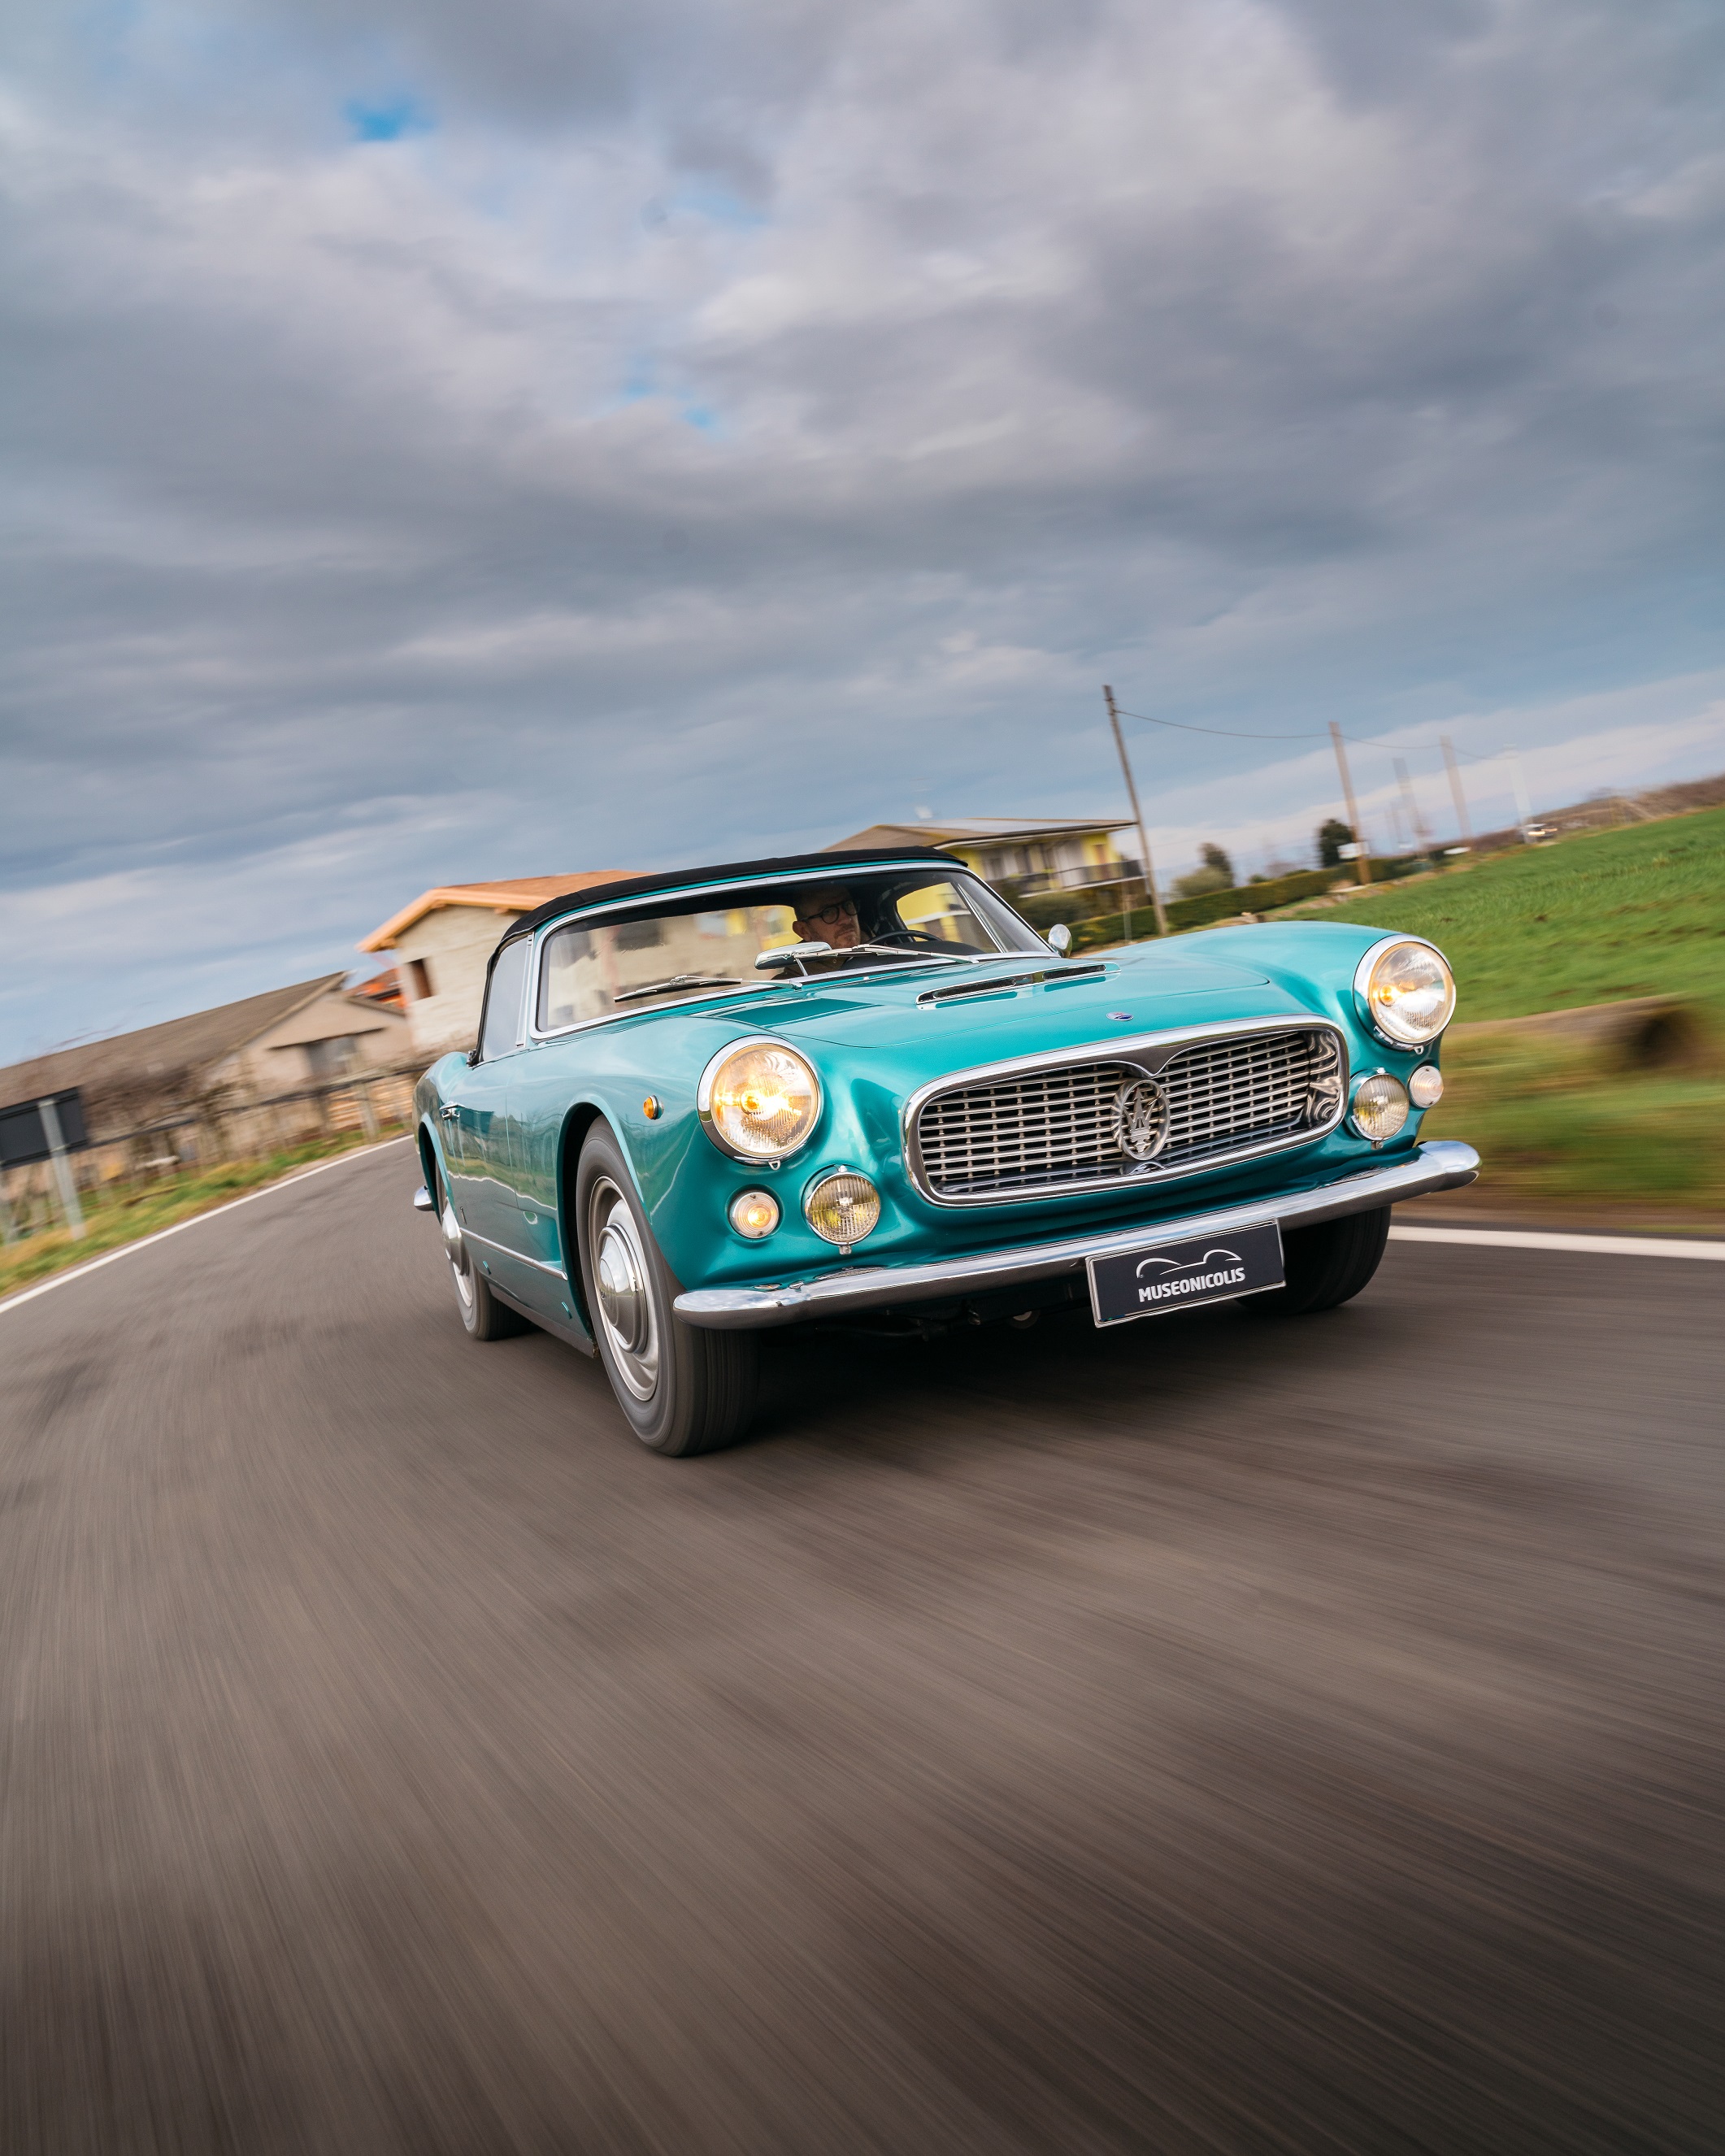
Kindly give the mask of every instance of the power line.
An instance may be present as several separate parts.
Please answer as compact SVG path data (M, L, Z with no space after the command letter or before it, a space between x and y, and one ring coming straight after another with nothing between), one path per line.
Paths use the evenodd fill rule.
M1286 734L1269 734L1203 726L1130 711L1117 706L1119 716L1155 725L1220 738L1235 738L1279 742L1323 740L1339 732L1343 740L1352 745L1387 748L1400 746L1409 753L1431 750L1432 744L1398 744L1381 737L1355 737L1336 726ZM1463 747L1455 752L1459 755L1477 763L1495 761L1508 752L1476 752Z
M1266 734L1202 726L1138 713L1117 706L1120 716L1166 727L1220 737L1278 742L1324 738L1323 733Z

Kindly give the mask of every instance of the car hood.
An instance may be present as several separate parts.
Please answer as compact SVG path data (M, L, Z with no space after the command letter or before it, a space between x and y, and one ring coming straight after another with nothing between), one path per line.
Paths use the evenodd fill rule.
M757 1004L749 1014L774 1035L891 1057L906 1050L942 1067L952 1068L1103 1040L1116 1029L1141 1033L1301 1009L1265 974L1245 963L1148 947L1099 962L1103 970L1092 973L1081 962L1024 957L973 968L923 967L841 988L836 983L774 1002L770 1016ZM1042 978L1014 983L1012 976L1041 974ZM935 993L963 985L963 995ZM734 1006L725 1015L734 1024L738 1015Z

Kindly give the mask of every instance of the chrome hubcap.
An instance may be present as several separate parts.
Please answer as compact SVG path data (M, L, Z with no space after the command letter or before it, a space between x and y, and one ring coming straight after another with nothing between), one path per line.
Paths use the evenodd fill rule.
M589 1246L600 1322L613 1366L628 1389L638 1400L649 1399L656 1387L659 1372L658 1330L650 1276L634 1218L620 1191L606 1178L594 1184L589 1200Z
M465 1308L470 1307L474 1298L474 1289L469 1255L466 1250L464 1237L452 1204L446 1199L440 1217L440 1229L458 1295Z

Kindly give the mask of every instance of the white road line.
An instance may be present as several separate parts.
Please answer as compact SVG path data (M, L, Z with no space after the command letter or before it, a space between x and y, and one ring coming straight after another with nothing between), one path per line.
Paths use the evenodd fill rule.
M1725 1261L1725 1238L1707 1241L1656 1237L1623 1237L1549 1232L1396 1225L1389 1230L1391 1240ZM0 1315L179 1233L221 1217L239 1207L294 1186L299 1182L409 1140L407 1135L342 1154L140 1239L0 1300Z
M1652 1235L1635 1237L1550 1232L1396 1225L1389 1231L1393 1240L1676 1259L1725 1261L1725 1240L1678 1240Z
M1 1300L0 1315L173 1235L221 1217L233 1209L285 1189L310 1178L399 1143L410 1142L408 1134L358 1148L321 1163L120 1247Z

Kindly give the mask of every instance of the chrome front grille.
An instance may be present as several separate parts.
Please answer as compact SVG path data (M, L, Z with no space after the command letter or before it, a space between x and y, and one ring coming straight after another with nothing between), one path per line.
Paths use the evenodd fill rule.
M957 1084L926 1099L914 1115L909 1155L913 1174L927 1195L950 1202L979 1202L1157 1179L1320 1134L1339 1122L1344 1090L1341 1039L1327 1027L1218 1035L1165 1052L1147 1043L1142 1057L1040 1064L978 1085ZM1153 1159L1134 1159L1122 1142L1119 1103L1148 1079L1160 1090L1164 1106L1163 1140Z

